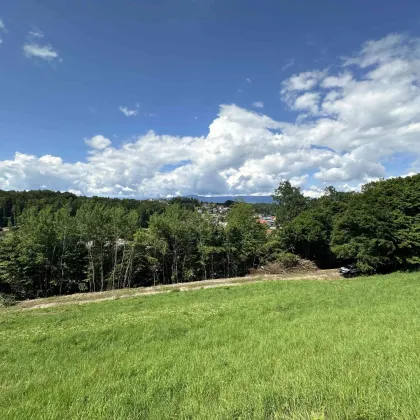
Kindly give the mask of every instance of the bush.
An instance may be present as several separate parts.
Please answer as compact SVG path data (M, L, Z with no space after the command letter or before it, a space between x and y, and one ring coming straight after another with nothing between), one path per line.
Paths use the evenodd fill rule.
M284 253L280 253L276 254L276 261L285 269L297 267L299 264L299 257L296 255L291 253L283 252Z
M16 304L16 300L14 296L13 295L5 294L0 294L0 307L7 307L12 306Z

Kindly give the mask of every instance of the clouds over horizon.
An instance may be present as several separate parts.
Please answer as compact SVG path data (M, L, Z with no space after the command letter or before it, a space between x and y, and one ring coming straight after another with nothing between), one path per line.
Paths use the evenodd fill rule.
M289 110L296 113L296 123L273 120L268 116L244 109L236 105L221 105L219 113L209 127L208 133L202 137L159 135L152 131L118 147L102 134L85 140L89 149L84 162L66 163L62 158L47 155L42 157L17 153L12 160L0 161L0 189L39 189L70 190L81 194L94 195L149 197L183 194L219 195L270 194L281 180L290 179L310 196L318 196L325 185L333 185L342 190L357 189L361 183L396 174L386 169L396 156L405 155L410 162L398 175L417 171L420 158L420 44L419 40L393 34L379 40L366 42L358 53L344 59L340 68L334 72L329 69L312 69L292 76L281 83L280 98ZM255 102L254 106L261 109L263 102Z

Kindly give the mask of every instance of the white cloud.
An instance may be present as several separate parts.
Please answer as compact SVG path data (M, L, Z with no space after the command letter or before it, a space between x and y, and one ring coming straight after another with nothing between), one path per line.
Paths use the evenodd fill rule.
M246 80L250 85L252 82L250 78L247 78Z
M342 88L346 86L352 81L352 77L351 73L347 72L346 73L340 74L336 76L331 76L327 77L322 81L321 86L325 88Z
M253 102L252 105L255 108L260 108L260 109L264 108L264 102L260 101L255 101L257 102Z
M23 49L24 53L27 58L37 58L49 61L59 58L59 54L55 51L51 45L41 45L33 43L28 44L24 44Z
M304 110L309 111L315 115L318 111L318 104L320 97L321 96L317 93L313 92L307 92L302 95L297 97L293 105L293 109L298 110Z
M314 88L325 75L326 73L325 71L315 70L313 71L305 72L298 74L293 75L293 76L286 80L282 84L283 88L282 89L282 93L284 94L288 92L301 91L306 91Z
M344 59L344 65L347 66L355 65L361 68L365 68L369 66L387 62L395 58L410 55L414 49L418 48L418 39L410 39L403 35L399 34L391 34L381 39L368 41L362 46L361 51L353 57L348 57Z
M91 147L84 161L68 164L61 157L45 156L40 157L17 153L13 159L0 162L0 189L36 189L42 186L59 190L74 190L81 194L146 197L179 194L270 194L281 180L290 179L309 196L318 196L329 183L345 191L357 190L365 182L383 177L416 172L420 165L420 61L420 41L394 35L377 41L370 41L363 46L360 52L345 60L338 71L314 70L294 75L282 84L282 97L291 110L299 112L295 123L281 121L232 105L221 105L218 116L211 122L207 134L202 137L159 135L152 131L118 147L112 146L110 140L100 135L87 139L86 143ZM407 156L408 164L390 169L391 158L397 154Z
M360 179L360 174L364 174L362 179L373 178L380 178L385 176L385 169L383 165L377 162L372 162L368 160L357 159L355 155L350 153L340 157L340 162L338 166L329 168L321 167L319 171L315 174L315 178L329 183L342 182L347 182Z
M51 44L46 44L42 45L37 42L44 37L43 32L38 29L28 32L27 41L22 47L24 54L27 58L32 58L39 59L52 62L56 60L61 62L62 60L60 57L58 52L53 48Z
M317 104L319 95L315 92L308 92L316 87L327 74L326 70L314 70L294 75L282 82L281 96L283 100L291 109L302 110L309 110L312 112L317 112L318 108Z
M107 148L111 145L111 141L107 138L106 138L102 135L96 135L91 138L85 139L85 143L89 146L93 148L98 150Z
M302 193L306 196L312 198L318 198L324 195L325 194L324 189L321 188L316 186L312 186L307 189L302 190Z
M137 109L131 110L126 107L120 106L119 107L118 109L127 117L136 116L138 113Z

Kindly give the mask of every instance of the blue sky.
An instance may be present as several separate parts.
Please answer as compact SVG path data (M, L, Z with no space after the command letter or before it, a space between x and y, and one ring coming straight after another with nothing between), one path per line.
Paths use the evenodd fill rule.
M420 3L416 1L329 1L169 0L100 0L79 1L57 0L14 0L0 5L0 189L49 188L87 194L135 196L186 194L268 194L280 180L289 178L314 197L328 183L343 189L357 189L361 183L377 178L417 172L419 146L415 137L417 116L405 114L417 103L417 94L410 93L419 80L406 79L406 70L397 67L401 59L417 77L418 38L420 30ZM338 138L320 136L313 129L323 130L326 118L333 122ZM386 135L405 137L374 157L378 144L383 144ZM357 95L372 94L374 104L361 111ZM294 76L307 81L307 85L291 85ZM333 106L325 88L337 92ZM347 77L338 83L324 79ZM399 73L386 71L393 64ZM378 116L385 109L390 119ZM347 63L342 57L353 57L353 63ZM394 113L404 117L395 122ZM378 76L369 76L376 67ZM366 77L373 83L365 87ZM405 108L397 112L394 104ZM299 159L312 165L299 164Z

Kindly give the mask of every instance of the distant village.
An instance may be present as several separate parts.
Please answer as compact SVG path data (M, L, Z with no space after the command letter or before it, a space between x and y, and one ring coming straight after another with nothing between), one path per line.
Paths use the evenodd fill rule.
M207 214L211 216L215 223L219 224L222 226L226 226L227 222L227 214L229 213L230 207L221 204L208 202L202 202L198 211L201 214ZM273 233L271 232L276 229L276 217L273 215L265 215L257 214L258 222L267 226L267 234Z

